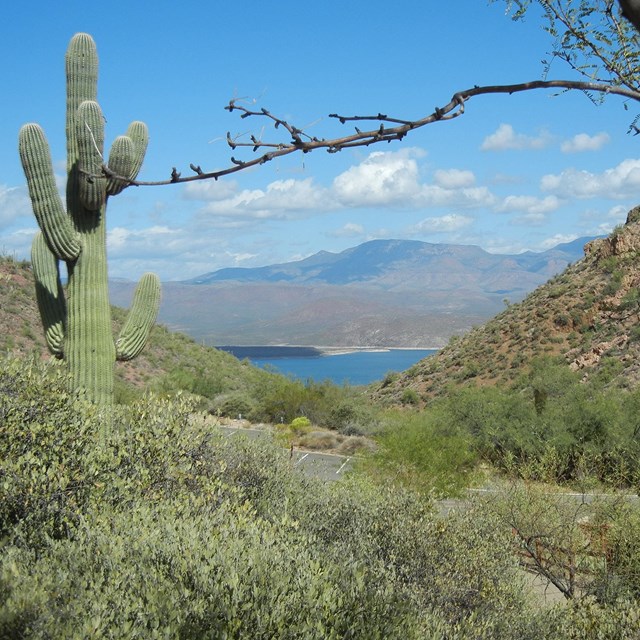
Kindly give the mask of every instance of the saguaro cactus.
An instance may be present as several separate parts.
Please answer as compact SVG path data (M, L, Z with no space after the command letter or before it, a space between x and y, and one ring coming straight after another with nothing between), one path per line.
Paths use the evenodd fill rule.
M32 258L38 304L49 350L67 362L74 388L84 391L88 399L97 403L111 403L113 398L114 363L116 359L129 360L142 350L156 318L160 299L160 282L155 274L145 274L138 285L131 310L117 341L113 340L108 292L105 219L108 196L120 193L127 185L125 181L108 178L103 169L106 164L115 175L134 180L142 164L148 141L146 124L133 121L125 135L114 140L107 164L103 157L104 121L100 107L96 101L98 61L95 44L90 35L80 33L71 38L66 57L67 107L66 114L67 164L66 210L57 191L48 144L41 128L36 124L24 124L19 133L19 150L33 208L40 230L33 241ZM66 263L68 278L66 301L60 278L59 267L61 261Z

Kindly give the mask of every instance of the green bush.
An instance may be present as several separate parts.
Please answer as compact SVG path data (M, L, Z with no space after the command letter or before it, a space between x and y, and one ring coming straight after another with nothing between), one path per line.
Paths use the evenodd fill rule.
M373 476L382 476L426 493L438 495L450 495L456 493L469 484L472 471L477 461L477 457L470 448L468 439L453 427L440 419L440 414L432 410L428 413L408 412L388 412L385 416L383 430L377 438L378 449L365 464Z
M228 394L222 395L214 399L209 408L209 413L213 415L218 415L231 418L246 417L253 415L255 411L255 402L244 392L233 392Z
M511 553L512 534L493 511L471 501L445 517L433 509L429 501L397 486L356 476L331 485L305 477L292 467L286 452L264 440L230 439L195 418L190 399L146 396L127 406L101 410L68 393L64 376L57 366L8 360L0 368L0 638L256 638L439 638L524 640L579 637L589 626L605 638L614 619L623 638L637 621L637 604L622 608L620 597L537 613L528 603L515 555ZM444 404L428 419L417 413L396 418L398 428L388 427L389 444L397 438L398 451L426 449L424 473L442 457L460 470L471 461L464 436L441 422L447 415ZM636 560L620 541L617 573L632 575Z
M414 389L408 388L403 391L400 400L402 404L416 405L419 401L419 397L417 393Z

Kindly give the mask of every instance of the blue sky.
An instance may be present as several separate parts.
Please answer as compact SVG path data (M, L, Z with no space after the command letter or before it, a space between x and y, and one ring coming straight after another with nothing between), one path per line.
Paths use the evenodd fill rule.
M246 140L251 133L266 140L287 141L274 128L223 110L232 97L269 110L317 137L347 135L352 129L326 117L334 111L345 115L381 113L415 120L448 102L454 92L477 85L539 80L550 43L533 14L523 23L514 23L504 14L504 4L473 0L446 3L412 0L352 2L321 1L167 2L34 2L5 6L0 34L2 93L0 135L0 252L27 258L35 226L17 153L17 132L24 122L37 121L46 130L61 186L64 182L64 53L71 35L82 30L94 36L100 60L99 100L106 118L107 144L124 131L131 120L145 120L150 130L150 143L140 179L167 179L174 165L186 175L192 162L206 170L225 168L232 154L225 143L226 132ZM110 276L136 278L145 271L155 271L164 280L183 279L224 267L262 265L302 258L321 250L339 251L373 238L400 238L479 245L490 252L541 250L576 237L609 232L638 201L640 186L639 139L625 133L637 109L614 97L597 107L579 93L530 92L512 96L481 96L469 100L464 117L428 126L399 142L329 154L323 151L284 158L224 179L186 185L130 188L108 202ZM571 72L558 63L549 78L572 78Z

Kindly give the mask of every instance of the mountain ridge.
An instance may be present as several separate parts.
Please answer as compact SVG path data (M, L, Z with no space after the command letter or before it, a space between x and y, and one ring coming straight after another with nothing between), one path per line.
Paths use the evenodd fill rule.
M542 252L529 251L518 254L491 254L477 245L437 244L414 240L384 239L372 240L336 253L323 250L300 260L257 267L229 267L206 273L184 281L181 283L202 285L225 281L252 282L286 282L300 284L320 283L346 285L358 283L388 288L392 286L387 277L389 273L407 270L417 270L424 275L426 270L446 266L449 270L454 266L456 271L469 271L472 260L476 271L498 271L500 266L535 272L549 272L549 263L580 258L582 246L594 238L583 237Z
M413 240L373 240L337 253L322 251L299 261L253 268L221 269L208 278L199 277L186 282L165 282L159 320L171 328L184 332L210 345L305 345L431 348L444 346L452 335L461 334L499 312L507 299L511 302L517 301L582 255L583 238L540 253L528 252L515 255L491 254L474 245L431 244ZM110 283L111 299L116 306L129 307L134 284L119 281Z

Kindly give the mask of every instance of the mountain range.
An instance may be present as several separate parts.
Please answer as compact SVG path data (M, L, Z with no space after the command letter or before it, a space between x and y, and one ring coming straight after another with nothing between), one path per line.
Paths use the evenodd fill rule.
M253 268L224 268L186 281L164 283L159 320L170 328L179 330L211 345L266 345L285 344L331 346L441 347L455 334L461 334L499 312L505 304L520 301L531 291L583 256L583 246L593 238L580 238L543 252L527 252L513 255L491 254L476 246L430 243L407 240L373 240L338 253L322 251L302 260ZM117 281L111 283L112 303L128 307L134 283Z

